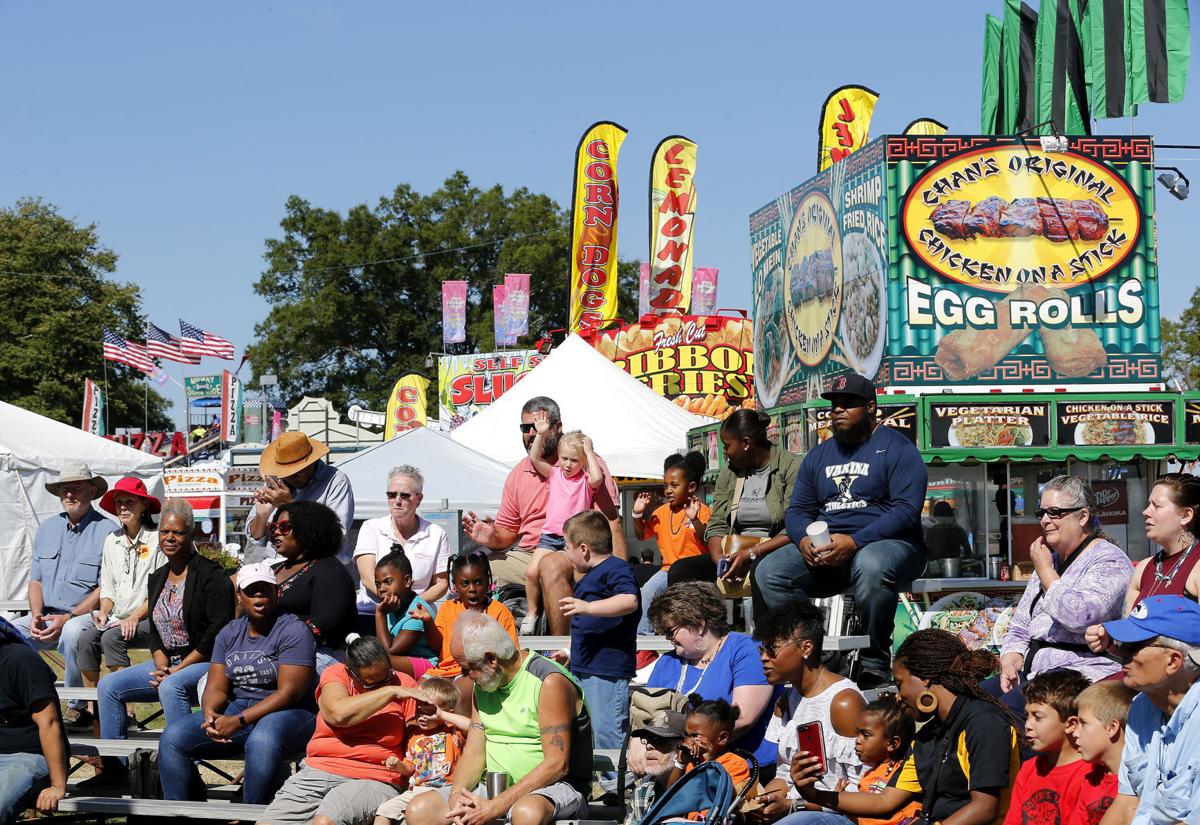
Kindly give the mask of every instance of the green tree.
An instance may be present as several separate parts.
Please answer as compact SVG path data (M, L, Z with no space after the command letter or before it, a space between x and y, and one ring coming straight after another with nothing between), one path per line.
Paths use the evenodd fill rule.
M506 195L500 186L479 190L459 171L434 192L422 195L403 183L372 207L361 203L344 214L314 206L297 195L288 199L281 225L283 237L266 241L267 268L254 288L272 306L266 319L256 327L257 340L247 350L256 376L272 371L279 377L281 392L291 405L303 394L322 395L340 409L355 399L382 410L394 381L409 372L431 378L430 403L436 405L436 370L425 367L427 353L442 351L441 285L444 280L468 280L467 342L453 346L456 352L484 352L494 350L492 288L509 272L531 273L530 334L521 343L527 346L548 330L567 326L570 218L550 197L519 188ZM618 281L621 315L631 320L636 314L637 262L622 262Z
M1187 389L1200 388L1200 287L1196 287L1190 301L1177 320L1162 317L1160 332L1162 344L1162 356L1164 376L1172 384L1176 379Z
M106 326L122 336L140 341L145 329L138 286L107 279L116 267L117 254L101 245L94 225L80 226L59 214L55 207L37 199L21 199L12 208L0 208L0 308L0 399L74 426L80 426L84 378L103 381L102 328ZM110 427L142 427L145 420L145 389L141 371L108 362L108 415ZM149 394L149 422L152 429L172 428L167 400L152 390Z

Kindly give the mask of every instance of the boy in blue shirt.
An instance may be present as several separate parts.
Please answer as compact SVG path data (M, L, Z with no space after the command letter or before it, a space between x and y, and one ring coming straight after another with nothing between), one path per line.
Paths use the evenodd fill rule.
M618 749L622 747L629 714L629 683L635 672L637 626L640 618L640 592L633 569L626 560L612 557L612 534L608 521L596 510L588 510L572 517L564 523L565 552L577 571L583 575L575 585L574 596L560 599L563 615L571 619L571 656L569 669L582 684L593 727L595 748ZM615 788L615 773L606 773L601 776L601 783L607 792Z

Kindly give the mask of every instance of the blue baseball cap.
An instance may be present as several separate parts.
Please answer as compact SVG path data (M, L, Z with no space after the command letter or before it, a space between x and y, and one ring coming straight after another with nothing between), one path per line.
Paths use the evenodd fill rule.
M1118 642L1125 643L1141 642L1160 636L1176 640L1191 645L1200 645L1200 602L1181 596L1167 595L1146 598L1137 603L1126 618L1104 623L1104 627L1110 636Z

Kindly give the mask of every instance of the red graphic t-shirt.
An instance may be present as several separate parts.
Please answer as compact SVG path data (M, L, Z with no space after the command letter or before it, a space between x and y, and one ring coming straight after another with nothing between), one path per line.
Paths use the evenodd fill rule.
M1067 814L1065 825L1098 825L1113 802L1118 792L1118 777L1103 765L1089 763L1089 770L1082 775L1076 803Z
M1083 775L1093 767L1081 759L1066 765L1055 767L1049 759L1040 755L1022 764L1012 790L1008 812L1003 825L1068 825L1069 819L1068 812L1074 809L1083 780Z

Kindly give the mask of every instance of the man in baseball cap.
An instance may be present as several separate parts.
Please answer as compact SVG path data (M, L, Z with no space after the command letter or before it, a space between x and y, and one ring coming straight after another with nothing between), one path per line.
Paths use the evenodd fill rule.
M653 803L656 796L666 788L671 775L676 754L685 732L685 713L668 710L658 710L648 719L632 729L631 740L637 740L641 753L638 759L631 759L630 768L637 778L629 805L629 812L637 816L629 821L640 821Z
M1153 823L1195 823L1200 809L1200 782L1196 778L1195 759L1200 750L1200 603L1181 595L1151 596L1137 603L1126 618L1105 623L1104 628L1115 643L1112 648L1124 663L1124 683L1138 692L1129 711L1117 795L1104 821L1109 825L1149 825Z
M38 650L57 649L65 663L65 687L84 687L75 655L79 633L92 622L90 612L99 605L99 575L104 541L117 525L93 508L93 502L109 488L107 482L82 462L70 461L63 464L54 480L44 484L46 490L59 498L62 512L41 522L34 538L28 594L30 612L12 622ZM83 701L71 700L63 721L70 727L91 727L92 717Z
M914 442L891 426L881 426L877 419L876 388L871 379L853 372L834 375L821 397L829 401L829 437L808 452L797 475L784 521L791 543L760 557L754 574L755 585L769 609L780 610L799 600L828 597L852 590L869 639L869 646L861 653L862 671L857 684L867 690L890 682L892 637L899 596L925 568L926 552L921 520L928 478L924 462Z

